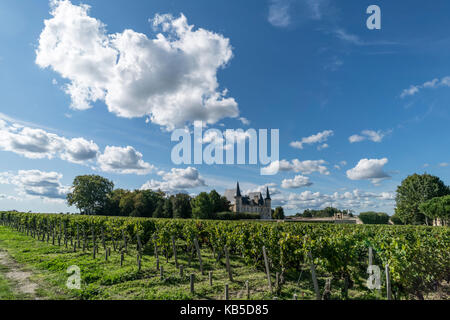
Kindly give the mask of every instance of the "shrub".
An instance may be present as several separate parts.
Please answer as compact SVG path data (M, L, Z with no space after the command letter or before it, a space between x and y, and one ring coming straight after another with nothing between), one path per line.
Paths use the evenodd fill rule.
M366 212L360 213L359 217L361 221L365 224L388 224L389 222L389 215L385 213L379 212L375 212L369 211L371 212Z
M260 219L260 214L256 213L243 213L225 212L219 212L221 213L217 213L215 218L218 220L251 220Z

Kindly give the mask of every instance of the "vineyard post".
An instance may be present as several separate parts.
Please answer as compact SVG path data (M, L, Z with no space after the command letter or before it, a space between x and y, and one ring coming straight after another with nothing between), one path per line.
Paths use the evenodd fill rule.
M281 290L280 289L280 276L279 272L276 272L276 276L275 285L277 291Z
M194 280L195 276L192 272L192 274L190 274L190 290L191 294L194 294Z
M120 267L121 266L122 267L123 266L124 258L124 253L121 249Z
M138 272L141 272L141 259L138 253Z
M373 252L372 247L369 247L369 266L373 265Z
M183 267L181 264L179 267L179 272L181 280L184 276L184 272Z
M263 249L263 254L265 265L266 271L270 292L272 292L272 285L271 281L269 265L267 255L265 246L263 246L262 251Z
M229 277L229 280L232 281L233 281L232 273L230 264L229 253L227 246L224 247L226 258L226 266Z
M156 261L156 270L159 270L159 258L157 258Z
M208 275L209 277L209 283L211 287L213 285L212 278L212 271L209 271Z
M102 225L101 230L102 244L105 251L106 251L106 245L104 233L103 227Z
M388 263L385 267L386 277L386 284L387 296L387 300L392 300L392 295L390 279L390 272L389 265Z
M83 244L83 253L86 249L87 245L87 236L84 225L83 227L83 239L84 237Z
M326 281L324 292L322 296L322 300L330 300L331 298L331 280L329 277Z
M227 284L225 284L225 300L229 300L229 285Z
M249 282L247 279L245 283L246 290L247 300L251 299L250 298L250 295Z
M122 230L123 243L123 247L125 251L126 254L127 251L127 245L126 236L124 232L124 230Z
M176 268L178 268L177 253L176 249L175 240L174 236L171 237L172 243L173 252L174 256L175 264Z
M77 232L76 230L77 243L78 249L80 246L80 235L79 230L79 226L77 223Z
M137 248L138 252L141 252L142 250L142 246L139 234L138 233L136 234L137 240Z
M316 275L316 271L313 258L311 252L308 252L308 256L310 260L310 266L312 277L314 288L317 300L321 300L321 297L318 285L318 283Z
M157 261L159 260L158 253L158 248L156 240L156 235L153 235L154 249L154 256L156 257Z
M199 261L200 270L203 276L203 273L204 275L202 260L201 254L197 238L194 239L194 244L196 249Z

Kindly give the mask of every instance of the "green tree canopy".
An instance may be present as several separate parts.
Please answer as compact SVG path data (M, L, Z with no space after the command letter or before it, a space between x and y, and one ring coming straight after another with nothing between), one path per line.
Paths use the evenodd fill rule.
M401 184L397 189L395 212L404 224L422 224L426 221L425 216L419 208L420 204L433 198L448 195L450 194L450 189L438 177L427 174L418 175L418 174L408 176Z
M113 182L103 177L96 175L85 175L81 176L78 176L74 179L71 192L67 194L67 202L69 206L75 205L79 209L82 214L88 214L95 215L100 214L106 210L110 194L113 190L114 186Z
M182 219L191 218L192 216L192 209L190 204L191 200L191 198L188 194L179 193L174 196L173 203L173 217L176 218L184 218Z
M450 220L450 195L440 197L436 197L425 202L420 204L419 207L420 211L424 213L427 217L433 220L436 219L440 219L446 221Z
M213 213L223 212L227 212L230 211L230 203L226 198L226 197L220 195L216 190L212 190L209 194L210 199L212 207Z
M163 207L163 214L164 218L172 218L173 216L173 202L174 196L171 196L166 199L165 199Z
M284 211L283 207L277 207L273 213L273 214L272 218L275 219L281 220L285 218Z
M211 219L213 216L213 206L209 197L208 193L204 192L203 192L191 200L192 212L192 214L193 218L200 219Z

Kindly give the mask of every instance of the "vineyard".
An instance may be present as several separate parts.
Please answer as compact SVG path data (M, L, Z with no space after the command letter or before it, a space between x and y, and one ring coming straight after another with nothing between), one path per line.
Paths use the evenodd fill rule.
M13 257L46 272L55 285L64 291L67 268L76 264L81 270L82 288L68 291L68 296L77 299L127 299L131 297L142 299L370 299L386 299L386 286L390 286L393 299L424 299L430 294L447 290L450 279L450 229L446 227L314 224L244 221L213 221L43 214L11 212L0 212L0 234L11 234L0 239L0 248L11 248ZM380 291L367 288L369 259L382 270ZM35 245L35 251L23 249L24 242ZM385 269L388 273L389 284L386 280Z

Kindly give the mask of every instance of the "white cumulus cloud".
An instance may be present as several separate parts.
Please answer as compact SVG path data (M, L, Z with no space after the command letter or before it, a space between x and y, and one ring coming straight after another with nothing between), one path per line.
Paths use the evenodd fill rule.
M384 132L380 130L376 131L372 130L363 130L360 134L356 134L349 137L349 142L351 143L355 143L360 142L366 140L368 140L379 143L382 142L383 138L390 133L392 131L388 131Z
M158 173L162 178L162 181L155 180L151 180L142 185L141 189L143 190L147 189L158 190L159 189L166 192L172 193L179 192L183 192L188 189L199 187L206 186L204 179L200 175L197 169L192 167L189 167L185 169L179 168L172 168L170 172L166 172L162 171Z
M143 155L130 146L124 147L107 146L103 154L98 157L98 163L102 171L123 174L135 174L144 175L149 173L156 168L152 165L143 161Z
M352 180L371 180L375 184L381 181L391 177L384 171L384 167L388 162L388 158L383 158L381 159L361 159L355 167L351 169L347 170L347 177Z
M313 184L308 177L300 175L296 175L293 179L284 179L282 182L281 187L286 189L293 188L298 188L311 186Z
M66 195L69 191L69 187L61 184L62 174L55 172L46 172L38 170L19 170L16 174L12 172L4 172L0 173L0 184L10 184L16 186L16 190L18 194L24 196L44 198L45 199L62 200L66 199Z
M130 29L108 35L105 24L89 15L89 5L74 5L68 0L53 0L51 12L52 17L44 22L45 26L41 33L36 54L36 63L43 68L50 68L69 81L65 88L66 93L70 95L72 102L71 107L80 110L91 108L93 102L104 101L109 111L121 117L147 117L152 122L171 130L197 120L212 124L226 117L239 117L238 105L233 97L227 97L227 90L220 90L216 72L228 64L233 55L229 39L220 34L190 25L183 14L176 18L171 15L156 15L150 21L157 35L153 38Z

